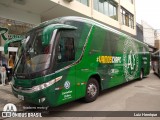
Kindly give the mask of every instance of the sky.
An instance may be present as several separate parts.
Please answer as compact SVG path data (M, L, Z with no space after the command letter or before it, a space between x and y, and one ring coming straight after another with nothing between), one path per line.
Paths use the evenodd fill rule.
M137 22L141 24L141 20L145 21L146 22L152 27L155 29L160 29L160 0L135 0L136 10L136 22Z

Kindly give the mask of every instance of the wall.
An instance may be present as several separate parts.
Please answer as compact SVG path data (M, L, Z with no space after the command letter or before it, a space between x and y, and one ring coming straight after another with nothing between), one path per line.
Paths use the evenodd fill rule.
M136 27L134 29L131 28L124 25L123 26L121 22L120 5L121 5L125 8L131 13L134 15L134 22L135 21L135 8L135 4L132 4L126 0L113 0L117 2L119 6L118 9L118 16L119 21L117 21L99 12L95 10L94 11L93 4L93 0L90 0L89 2L89 6L84 5L76 0L75 0L71 2L67 2L64 0L50 0L58 4L73 10L74 11L78 12L82 14L87 17L91 18L97 21L104 23L122 30L127 32L133 35L136 35ZM134 23L134 26L136 26L136 22L135 22Z

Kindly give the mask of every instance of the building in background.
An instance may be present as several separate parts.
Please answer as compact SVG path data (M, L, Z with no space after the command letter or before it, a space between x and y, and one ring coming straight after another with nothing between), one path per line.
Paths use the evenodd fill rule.
M135 0L0 0L0 17L19 21L32 24L38 24L43 21L44 21L58 17L65 16L80 16L90 18L118 29L128 33L132 35L136 35L136 30L135 25L136 27L135 16Z
M155 47L158 49L160 49L160 30L156 30L155 35Z
M147 23L145 21L141 21L141 24L137 23L136 24L136 39L137 39L141 41L146 43L146 45L147 43L150 49L150 52L155 52L156 50L160 48L160 31L156 30L153 28Z
M150 26L147 22L143 21L142 20L143 32L143 38L144 42L148 44L149 45L154 46L155 44L155 29Z
M137 23L136 24L136 39L141 40L139 41L144 42L144 41L143 38L144 40L143 35L143 26L141 24Z
M135 0L0 0L0 28L4 28L9 30L5 33L6 38L9 38L9 36L19 36L24 35L26 31L27 31L34 26L44 21L64 16L78 16L90 18L97 21L112 27L116 29L124 32L132 36L136 36L135 8ZM3 35L5 34L0 34L0 49L1 51L5 41ZM1 56L4 53L2 52L1 52Z
M6 40L9 40L15 38L22 38L22 40L25 36L25 34L29 29L33 28L34 25L32 24L27 23L15 20L8 19L6 18L1 18L0 16L0 60L4 59L4 58L8 59L10 57L8 56L13 56L13 60L15 57L15 53L16 55L17 48L19 45L19 43L10 44L9 49L9 54L7 55L5 55L3 51L4 51L4 50L3 46ZM7 62L4 63L7 64Z

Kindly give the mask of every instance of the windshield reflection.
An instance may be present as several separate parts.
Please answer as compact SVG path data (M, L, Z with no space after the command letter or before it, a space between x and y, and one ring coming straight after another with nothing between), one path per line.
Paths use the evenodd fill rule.
M19 49L16 57L16 61L15 74L18 76L24 76L24 77L28 76L33 75L33 73L41 72L49 68L50 64L52 48L53 44L53 38L50 42L50 44L46 45L42 45L42 41L43 37L42 34L42 30L38 30L34 32L33 32L27 36L27 38L23 41L22 45Z

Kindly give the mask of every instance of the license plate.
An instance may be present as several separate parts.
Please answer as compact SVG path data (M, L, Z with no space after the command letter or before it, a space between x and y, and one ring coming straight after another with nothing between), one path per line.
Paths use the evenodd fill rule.
M24 96L20 95L18 95L18 97L20 100L24 100Z

